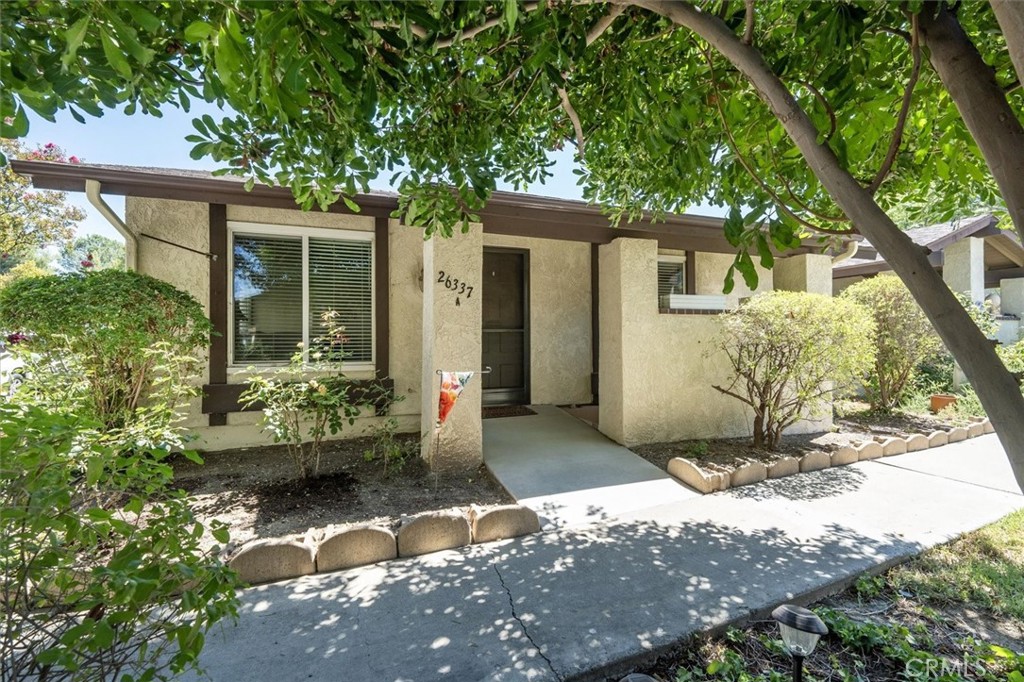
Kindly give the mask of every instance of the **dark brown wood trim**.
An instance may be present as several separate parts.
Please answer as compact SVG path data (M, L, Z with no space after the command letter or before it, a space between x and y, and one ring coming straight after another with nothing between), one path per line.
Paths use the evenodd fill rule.
M649 214L641 220L612 227L609 219L599 207L579 201L534 196L507 192L495 192L479 215L486 233L576 241L603 244L619 237L657 239L661 248L727 253L735 252L725 239L723 231L724 220L720 218L686 215L666 215L656 223ZM69 191L84 191L86 178L99 181L107 194L299 210L289 188L257 185L250 191L246 191L240 179L177 171L19 160L11 160L12 167L17 173L31 177L35 188ZM379 217L390 216L398 207L397 196L383 193L358 195L353 199L361 210L353 213L342 201L329 206L329 212ZM790 253L812 252L811 247L803 247Z
M592 367L591 380L592 402L597 405L599 401L599 369L600 347L600 301L599 290L600 282L599 259L599 244L591 244L591 315L592 353Z
M685 293L690 294L696 294L696 264L695 251L690 250L685 252L685 269L684 273L685 279Z
M385 377L389 375L390 339L390 283L389 260L389 225L390 219L386 216L375 216L374 266L375 316L375 367L378 377Z
M264 406L260 402L249 406L242 406L239 401L240 396L248 387L248 383L237 383L235 384L208 384L203 386L202 412L210 415L262 410ZM380 385L386 390L386 394L372 404L379 409L387 404L394 392L394 381L389 378L377 380L352 381L349 387L348 395L358 400L360 393Z
M228 247L226 206L222 204L209 204L209 250L212 256L209 260L209 312L213 330L209 352L209 381L211 385L227 384L228 349ZM226 414L222 412L211 412L209 416L209 426L222 426L226 424Z
M985 271L985 288L992 288L1000 287L1001 280L1010 279L1024 278L1024 268L1020 267L1013 268L1007 268Z

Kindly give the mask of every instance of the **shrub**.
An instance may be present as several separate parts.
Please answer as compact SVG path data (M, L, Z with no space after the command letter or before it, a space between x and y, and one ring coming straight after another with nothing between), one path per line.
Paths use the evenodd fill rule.
M841 294L841 298L860 304L871 311L875 324L873 340L875 347L875 362L865 386L866 396L873 409L888 411L900 404L913 380L918 366L941 351L942 346L930 323L903 282L895 276L879 276L861 281L849 287Z
M32 389L40 403L90 416L109 429L129 428L136 418L173 420L179 402L195 390L186 380L200 371L194 353L208 344L211 327L199 303L193 297L160 280L130 271L105 270L84 274L68 274L19 280L0 290L0 317L11 330L26 334L28 339L13 347L24 357L31 359ZM156 402L166 409L148 411L140 408L157 393Z
M324 440L328 433L335 435L347 424L352 425L363 409L391 398L381 385L360 386L340 372L344 356L344 328L337 325L337 312L328 310L320 316L324 335L314 340L314 349L307 355L301 343L287 366L275 370L268 376L257 374L250 379L249 386L241 395L241 401L245 406L263 408L263 428L270 432L275 443L285 442L300 479L316 476L319 472ZM315 373L315 378L305 379L311 373ZM257 372L256 367L249 367L250 372Z
M869 311L852 301L813 294L780 291L757 295L737 310L724 316L720 348L728 358L732 374L729 384L714 388L749 405L754 411L753 442L756 447L777 448L784 429L803 417L821 413L832 391L842 389L859 380L874 362L873 334L874 324Z
M3 575L0 587L0 667L3 679L102 680L176 679L184 670L195 669L206 631L217 621L236 614L235 576L217 557L218 547L203 549L202 541L210 531L218 543L228 542L226 529L217 524L208 529L197 523L183 493L170 493L171 475L166 449L144 452L96 429L101 425L67 414L49 413L34 405L0 405L0 498L4 539L0 547Z

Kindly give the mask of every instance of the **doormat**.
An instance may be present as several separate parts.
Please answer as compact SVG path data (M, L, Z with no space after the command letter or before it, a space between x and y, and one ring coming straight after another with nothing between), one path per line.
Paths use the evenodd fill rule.
M482 414L483 419L500 418L535 415L536 412L525 406L517 405L505 406L483 407Z

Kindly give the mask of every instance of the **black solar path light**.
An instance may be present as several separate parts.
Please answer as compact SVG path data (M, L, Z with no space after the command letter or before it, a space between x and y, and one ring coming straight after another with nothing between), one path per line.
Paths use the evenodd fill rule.
M777 608L772 612L772 616L779 624L782 640L793 661L793 682L802 682L803 668L803 660L812 653L820 637L828 633L827 627L819 617L808 609L793 605L785 604Z

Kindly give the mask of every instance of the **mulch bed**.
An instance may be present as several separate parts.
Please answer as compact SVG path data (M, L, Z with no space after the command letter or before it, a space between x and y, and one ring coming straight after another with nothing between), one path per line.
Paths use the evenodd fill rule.
M731 471L749 462L756 461L767 465L785 457L800 457L814 450L830 452L856 441L870 440L874 436L905 436L917 433L927 434L936 430L948 428L952 425L932 416L900 413L880 414L867 411L865 405L852 404L842 418L834 418L835 432L784 436L777 450L759 449L752 447L750 438L688 440L653 444L630 448L637 454L664 471L670 460L676 457L689 459L712 471Z
M398 470L391 466L386 474L380 460L367 461L363 455L372 446L369 438L328 442L318 477L298 480L285 446L248 448L204 454L205 464L198 465L182 458L174 461L175 483L189 494L200 520L219 519L229 525L233 547L254 538L286 536L333 524L364 522L394 527L402 517L426 511L480 505L508 504L514 501L494 480L483 465L468 474L434 476L419 456L413 456Z

